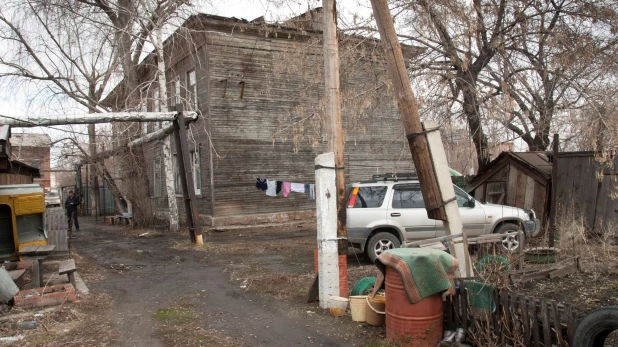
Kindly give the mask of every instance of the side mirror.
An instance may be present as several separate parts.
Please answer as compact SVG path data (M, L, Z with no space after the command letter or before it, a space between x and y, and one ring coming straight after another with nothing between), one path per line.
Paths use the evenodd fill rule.
M468 201L468 206L472 208L474 208L476 204L475 205L475 200L472 198L471 197Z

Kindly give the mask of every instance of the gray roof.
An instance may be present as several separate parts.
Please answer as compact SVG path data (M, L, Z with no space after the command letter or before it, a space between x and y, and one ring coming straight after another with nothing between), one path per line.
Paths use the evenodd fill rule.
M30 133L12 133L10 140L11 146L16 147L22 146L25 147L51 147L52 143L50 136L46 134Z
M10 126L8 125L0 125L0 141L6 141L8 140L11 133L10 130Z

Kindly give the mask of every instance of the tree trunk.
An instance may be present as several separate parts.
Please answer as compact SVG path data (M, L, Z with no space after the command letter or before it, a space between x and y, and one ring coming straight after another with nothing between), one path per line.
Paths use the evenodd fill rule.
M476 85L476 81L469 78L458 82L463 93L463 108L465 113L472 138L474 143L477 156L478 172L484 169L488 165L491 160L488 145L487 135L484 132L480 116L480 107L478 103L476 92L472 86Z
M179 228L179 217L177 201L175 191L174 165L171 150L171 137L169 134L164 140L162 146L165 170L165 178L168 201L169 209L169 213L170 231L177 231ZM156 28L155 31L153 40L158 57L157 72L158 76L160 101L161 110L168 111L167 98L167 86L165 74L165 66L163 46L163 42L160 28ZM171 123L167 123L163 125L168 125Z
M90 162L91 170L89 170L88 184L90 192L90 202L91 216L96 216L97 212L98 192L96 188L96 177L97 179L96 171L93 164ZM95 130L96 132L95 124L88 125L89 145L89 156L92 158L96 156L96 143Z

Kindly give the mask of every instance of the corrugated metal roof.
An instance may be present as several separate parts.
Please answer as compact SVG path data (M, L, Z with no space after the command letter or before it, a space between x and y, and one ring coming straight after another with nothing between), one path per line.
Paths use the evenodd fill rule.
M30 133L12 133L10 140L11 146L18 147L18 146L31 147L51 147L52 143L50 136L46 134Z

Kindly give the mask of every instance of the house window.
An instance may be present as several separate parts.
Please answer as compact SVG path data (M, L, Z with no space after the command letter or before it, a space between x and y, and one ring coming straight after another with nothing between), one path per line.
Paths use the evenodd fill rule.
M197 93L196 74L195 70L194 70L187 72L187 87L188 93L187 98L188 96L189 107L187 107L191 110L197 110L198 100Z
M154 196L161 196L162 185L161 164L161 158L156 158L154 162L154 173L153 177L154 185Z
M181 102L181 88L180 79L178 76L174 82L174 101L175 105L179 105Z
M194 150L191 154L192 160L192 175L194 186L195 194L197 195L201 195L201 175L200 158L199 147L196 147L195 152Z
M177 155L175 154L173 155L174 171L174 177L175 193L178 194L182 194L182 183L180 174L177 163Z

